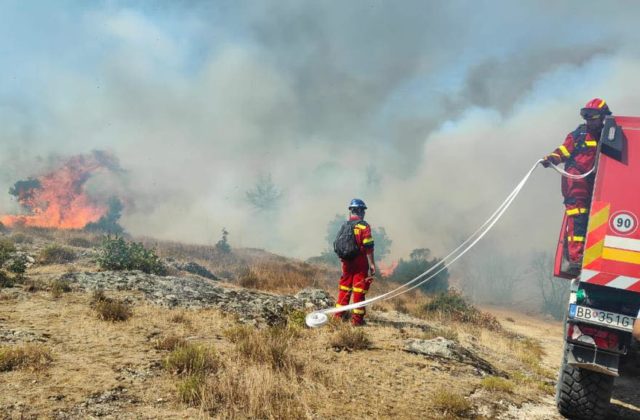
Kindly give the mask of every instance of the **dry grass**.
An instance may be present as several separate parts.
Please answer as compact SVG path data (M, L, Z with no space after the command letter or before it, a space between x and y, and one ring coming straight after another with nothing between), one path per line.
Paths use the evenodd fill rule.
M515 357L528 367L537 372L540 367L540 363L545 353L541 345L538 341L529 338L521 337L514 337L509 339L509 347Z
M429 302L422 307L422 315L427 318L436 319L443 321L453 321L475 325L481 328L494 331L500 331L502 327L496 317L491 314L481 311L474 306L464 297L458 292L452 289L447 293L437 295Z
M234 364L217 375L208 377L199 387L199 394L196 399L201 402L201 408L213 415L220 415L224 418L288 419L296 419L309 418L310 414L305 410L303 391L300 385L292 382L285 376L278 372L260 365L243 366L239 364Z
M252 266L252 271L259 280L255 288L262 290L269 291L286 293L295 292L307 287L318 287L318 282L317 277L319 273L319 269L307 263L297 262L290 260L281 261L266 259Z
M504 392L509 393L513 392L514 387L514 383L506 379L500 377L492 376L487 376L482 379L481 383L481 387L487 390L494 392Z
M216 373L221 367L221 361L219 357L213 349L204 345L188 344L183 346L179 346L170 353L164 361L164 368L174 374L187 376L198 375L204 375L208 373Z
M459 341L459 335L458 331L452 328L442 327L444 328L434 328L426 331L421 334L419 338L427 340L432 339L438 337L442 337L449 340L455 341Z
M155 350L168 351L172 351L182 347L187 347L187 341L183 337L175 335L169 335L159 339L155 341L154 346Z
M187 310L169 310L149 304L137 304L135 316L125 323L115 324L100 322L87 308L88 297L81 293L65 295L64 306L42 293L0 304L0 314L9 329L46 331L56 338L56 358L44 375L40 375L37 386L28 386L33 376L27 371L3 376L12 388L12 395L0 395L0 406L8 406L13 401L29 401L32 412L45 417L54 410L70 410L89 395L102 392L122 380L122 365L134 371L145 370L157 363L159 352L153 349L158 332L164 331L167 336L186 337L214 353L219 360L218 370L198 375L199 369L179 368L177 355L173 369L154 370L151 376L127 382L128 395L138 401L115 409L113 416L129 415L138 418L352 418L411 418L422 412L427 417L455 417L458 410L449 403L440 403L434 409L433 390L443 388L458 396L471 395L481 382L470 368L456 365L455 372L440 369L441 363L398 351L404 338L398 329L374 326L353 330L366 332L376 349L365 354L356 352L335 352L328 344L337 331L328 326L321 329L291 329L285 357L279 356L274 360L293 359L301 368L290 369L277 367L287 363L274 364L264 351L259 358L246 353L256 347L237 345L243 335L265 335L248 341L266 339L267 331L243 326L244 333L234 334L222 332L234 325L233 318L213 309ZM533 379L522 386L514 376L514 392L500 394L500 398L511 404L520 404L524 399L536 401L545 391L543 382L518 360L513 358L509 339L495 332L484 332L485 337L475 343L479 355L495 363L513 363L511 370L521 370ZM492 404L492 393L484 392L469 400L475 407ZM466 327L454 325L445 328L458 329L462 346L468 346ZM67 397L63 401L51 400L43 389L53 389ZM485 341L497 342L497 337L503 337L500 351L486 350ZM365 388L368 394L364 405L354 391ZM110 292L111 299L129 296L131 292ZM181 366L194 366L193 358L182 357ZM162 350L162 359L167 359L174 350ZM282 354L282 347L276 347L275 354Z
M370 348L372 344L371 339L365 330L360 327L344 326L340 326L334 333L330 340L330 346L335 349L350 351L365 350Z
M469 418L471 413L472 407L471 403L461 395L458 394L445 389L439 389L433 396L433 407L440 412L443 417L465 418Z
M91 301L91 305L95 311L99 319L105 321L118 322L127 321L133 314L131 306L123 300L115 299L107 297L102 290L98 290L93 293Z
M288 371L299 373L303 367L294 355L292 351L299 337L298 333L294 329L283 327L270 327L264 330L258 330L249 326L236 326L225 331L225 335L235 346L237 354L243 359L259 364L263 364L268 366L275 370Z
M51 282L50 289L51 295L55 298L61 297L63 293L68 293L72 290L69 282L65 280L61 279L57 279Z
M33 279L27 278L22 283L23 290L28 291L26 292L34 293L46 289L46 287L41 281Z
M178 312L171 316L169 320L174 323L179 323L187 325L191 325L192 322L190 318L183 312Z
M0 372L5 371L9 371L17 369L41 370L50 364L53 359L49 349L40 344L23 344L25 345L4 346L0 346Z
M23 232L15 232L17 233L13 233L10 237L13 242L20 244L31 244L34 242L34 238L31 236Z
M238 277L237 281L238 285L244 288L252 289L256 289L260 283L260 280L252 270L248 269L241 273Z
M37 259L39 263L44 264L59 264L68 263L74 261L77 257L74 251L66 247L56 244L50 244L40 252Z
M65 240L66 244L73 247L84 248L90 248L99 246L101 243L94 238L90 239L85 237L72 237Z
M12 287L16 284L15 283L14 279L4 272L5 271L0 270L0 288L8 288Z

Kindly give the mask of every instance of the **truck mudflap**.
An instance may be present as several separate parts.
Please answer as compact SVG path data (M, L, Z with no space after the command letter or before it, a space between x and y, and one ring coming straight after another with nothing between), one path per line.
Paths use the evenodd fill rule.
M569 348L567 355L567 363L572 366L581 368L597 372L611 376L619 376L618 368L619 364L620 356L617 354L602 351L592 347L587 347L576 344L568 343Z

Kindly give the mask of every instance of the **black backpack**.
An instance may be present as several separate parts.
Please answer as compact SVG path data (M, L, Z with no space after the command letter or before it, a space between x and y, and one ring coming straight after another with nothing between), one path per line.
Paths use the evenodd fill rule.
M362 222L359 220L352 220L344 222L337 234L336 238L334 241L334 250L338 257L344 260L352 260L359 254L360 248L357 243L354 231L355 225Z

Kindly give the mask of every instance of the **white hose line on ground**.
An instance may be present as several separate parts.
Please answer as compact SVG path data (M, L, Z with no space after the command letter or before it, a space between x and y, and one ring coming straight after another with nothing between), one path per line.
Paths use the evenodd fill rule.
M328 315L360 308L379 301L390 299L410 291L424 284L432 279L459 259L480 241L493 227L510 206L522 189L538 165L543 161L539 159L504 201L484 223L460 245L428 270L402 285L388 292L368 300L339 307L313 312L306 316L306 324L312 328L316 328L326 324L329 320ZM584 178L594 171L595 166L588 173L581 175L575 175L567 173L553 164L554 169L563 175L575 179ZM428 278L423 278L434 271Z

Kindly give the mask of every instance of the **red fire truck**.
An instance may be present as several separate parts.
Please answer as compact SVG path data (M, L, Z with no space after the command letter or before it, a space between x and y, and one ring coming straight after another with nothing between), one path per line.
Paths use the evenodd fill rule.
M578 277L568 272L565 237L566 215L562 227L555 260L555 276L571 280L571 290L565 324L564 351L557 387L556 400L560 414L570 418L602 419L607 417L615 378L626 372L637 352L638 344L631 338L631 331L640 306L640 191L635 190L640 187L640 117L607 117L602 134L582 267Z

